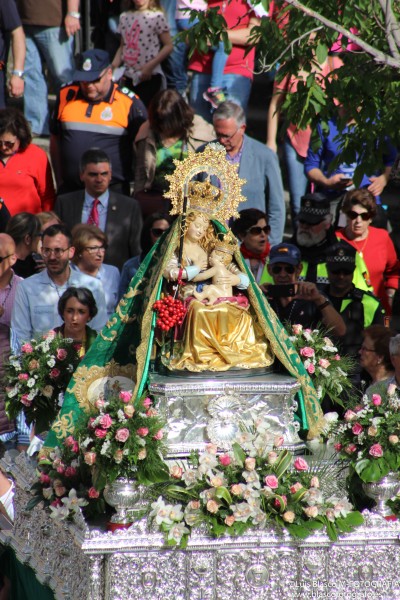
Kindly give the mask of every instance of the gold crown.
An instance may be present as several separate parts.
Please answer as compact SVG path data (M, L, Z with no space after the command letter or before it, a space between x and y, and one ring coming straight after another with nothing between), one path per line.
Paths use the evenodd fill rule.
M222 251L233 255L238 245L235 237L231 231L228 231L225 235L221 233L218 234L218 239L214 247L214 250Z
M187 212L193 211L205 213L211 218L224 222L231 218L239 216L237 209L240 202L244 202L246 198L242 195L241 190L246 180L239 178L236 165L229 163L226 159L226 150L219 144L213 143L207 145L203 152L189 152L188 156L182 161L174 159L175 169L172 175L166 175L166 179L170 182L170 188L164 196L170 199L172 204L171 215L182 214L183 210L184 196L188 197ZM218 180L218 187L212 184L209 180L203 181L192 181L198 174L206 174L207 178L214 177Z

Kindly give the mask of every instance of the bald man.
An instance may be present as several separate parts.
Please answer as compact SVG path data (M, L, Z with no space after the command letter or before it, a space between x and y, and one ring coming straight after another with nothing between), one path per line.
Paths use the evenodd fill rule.
M0 233L0 381L4 374L4 364L8 359L10 352L10 331L11 313L17 287L22 279L14 273L12 268L17 259L15 244L13 240L8 234ZM20 426L8 420L5 411L5 398L2 390L0 387L0 440L4 442L6 449L17 447L22 450L25 446L29 444L29 434L24 422Z

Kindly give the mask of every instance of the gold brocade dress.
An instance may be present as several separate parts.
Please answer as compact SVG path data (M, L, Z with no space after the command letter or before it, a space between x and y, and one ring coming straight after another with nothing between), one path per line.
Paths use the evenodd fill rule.
M184 322L182 339L175 342L173 356L164 358L163 363L171 370L187 370L192 372L213 371L226 371L233 368L244 369L262 368L271 366L274 361L274 356L270 345L266 340L247 300L244 296L224 298L211 305L207 305L193 298L188 305L188 311ZM191 295L195 285L189 282L182 290L182 296L186 298ZM175 256L168 267L167 272L176 266L177 262ZM238 268L232 264L230 270L234 272L239 272Z

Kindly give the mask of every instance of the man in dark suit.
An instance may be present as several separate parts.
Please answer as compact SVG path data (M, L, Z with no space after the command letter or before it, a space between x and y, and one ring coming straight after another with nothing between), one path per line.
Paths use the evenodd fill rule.
M142 226L142 220L140 208L136 199L108 190L112 175L110 157L102 150L94 148L86 151L82 156L80 162L80 177L86 189L58 196L54 209L63 222L70 228L79 223L87 223L97 225L108 236L108 246L105 257L104 262L116 266L121 269L125 261L134 256L140 254L140 237Z

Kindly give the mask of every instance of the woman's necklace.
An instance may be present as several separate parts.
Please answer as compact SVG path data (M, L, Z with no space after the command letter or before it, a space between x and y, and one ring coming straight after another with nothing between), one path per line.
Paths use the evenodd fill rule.
M8 298L12 290L14 276L12 274L12 276L9 283L9 288L7 293L1 305L0 306L0 318L2 317L5 311L5 305Z
M356 246L356 250L362 259L364 255L364 253L363 255L367 243L369 238L369 231L367 231L367 234L366 238L358 241L354 240L352 240L353 242ZM358 246L360 244L363 243L363 244L360 250Z

